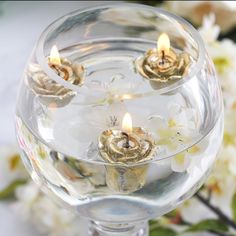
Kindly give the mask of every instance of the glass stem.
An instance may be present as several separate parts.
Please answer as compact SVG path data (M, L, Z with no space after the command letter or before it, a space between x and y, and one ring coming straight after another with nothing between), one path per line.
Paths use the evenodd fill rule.
M103 223L92 221L90 223L89 232L88 236L148 236L149 232L148 222L140 222L129 224L131 223L123 224L119 224Z

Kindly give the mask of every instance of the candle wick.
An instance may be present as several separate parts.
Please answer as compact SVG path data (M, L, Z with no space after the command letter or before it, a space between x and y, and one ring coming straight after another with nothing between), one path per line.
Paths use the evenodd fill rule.
M165 53L163 49L161 52L162 53L162 57L161 64L164 65L165 63L164 58L165 60Z
M122 131L122 135L124 135L126 139L126 141L123 145L124 148L129 148L130 147L129 142L129 135L127 133L123 132Z

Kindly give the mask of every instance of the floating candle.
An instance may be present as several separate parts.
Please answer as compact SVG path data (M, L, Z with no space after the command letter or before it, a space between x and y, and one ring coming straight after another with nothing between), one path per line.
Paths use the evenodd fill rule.
M82 65L77 64L73 64L72 62L65 58L60 57L60 55L56 46L57 45L54 45L51 50L50 55L48 59L48 63L51 68L61 77L65 80L70 82L73 84L82 86L81 85L83 84L84 80L84 69Z
M168 85L174 81L181 79L187 73L190 63L190 57L187 53L183 52L178 52L171 47L169 38L167 34L163 33L158 39L157 44L157 48L150 49L146 52L144 56L140 57L135 61L135 65L138 72L145 78L150 81L152 87L155 89Z
M123 119L122 126L122 130L107 130L102 133L99 138L99 150L102 157L106 162L120 164L116 167L107 165L106 169L107 169L106 177L108 186L113 190L119 192L133 192L139 189L144 185L147 169L147 164L136 166L133 165L152 159L155 150L155 146L153 138L150 134L140 127L132 127L132 120L130 114L126 113Z
M62 85L53 80L44 72L39 64L30 64L27 72L28 78L28 84L31 89L37 96L41 102L46 105L52 104L55 106L62 107L68 104L71 100L76 94L76 92L70 89L66 88ZM60 57L59 51L55 45L51 49L50 55L48 59L48 64L55 72L57 74L65 80L75 85L82 86L84 81L84 69L82 65L73 63L67 59Z

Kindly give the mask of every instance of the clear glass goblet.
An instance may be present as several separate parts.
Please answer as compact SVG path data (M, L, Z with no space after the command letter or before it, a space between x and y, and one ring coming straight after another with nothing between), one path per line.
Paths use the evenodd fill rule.
M58 19L46 28L39 39L24 72L18 99L16 114L16 128L18 141L22 151L22 158L34 181L41 185L43 190L66 207L91 220L90 235L148 235L147 220L165 214L190 197L197 191L207 177L215 160L222 139L223 119L223 108L220 88L213 65L207 54L202 40L197 31L185 20L160 9L134 4L114 4L75 11ZM177 55L183 52L188 55L188 64L184 70L184 74L177 79L162 82L148 79L139 71L137 60L145 55L147 50L156 48L158 36L164 32L169 36L170 45ZM121 124L128 112L129 126ZM59 55L55 48L55 44L59 50Z

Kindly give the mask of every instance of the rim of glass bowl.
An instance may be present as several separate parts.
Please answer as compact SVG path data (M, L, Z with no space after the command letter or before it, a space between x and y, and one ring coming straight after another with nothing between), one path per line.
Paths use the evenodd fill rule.
M189 23L181 17L180 17L162 9L143 5L142 4L128 3L115 3L111 4L103 4L99 6L88 7L71 12L59 18L58 18L49 25L47 27L42 33L39 38L37 42L35 51L37 60L39 64L45 73L53 80L62 85L66 88L70 89L80 94L89 94L90 90L86 85L81 87L73 84L64 80L53 71L49 66L46 59L44 52L44 42L48 34L62 23L63 23L65 19L89 11L101 9L106 9L114 7L124 8L129 7L134 7L142 10L144 9L152 11L157 13L163 18L169 17L173 19L177 22L185 26L196 43L198 47L198 57L195 65L192 69L191 72L182 79L165 88L158 89L153 92L155 94L163 94L171 91L179 87L192 78L198 73L201 68L204 61L205 46L201 37L197 30Z
M166 88L159 89L154 91L154 93L163 94L171 91L176 89L195 76L200 70L203 63L205 59L205 47L202 39L200 35L196 29L192 25L182 18L162 9L143 5L142 4L126 3L114 3L112 4L103 4L99 6L92 7L88 7L71 12L57 19L50 24L42 33L37 42L35 51L38 62L43 69L46 74L52 79L66 88L73 90L80 94L85 94L89 92L89 90L86 86L80 87L77 86L65 81L52 70L48 65L45 59L44 52L44 41L48 34L58 26L66 19L69 17L83 13L88 11L100 9L107 9L113 7L120 7L118 8L127 7L134 7L140 9L145 9L156 12L163 18L168 17L172 18L178 23L182 24L189 30L190 34L197 44L198 48L198 56L196 64L190 73L181 80L177 82ZM137 166L157 161L160 161L171 158L177 154L186 150L190 148L198 143L212 131L216 124L219 120L222 114L222 111L214 123L210 126L194 143L187 147L182 149L177 152L170 155L165 156L161 158L155 157L152 159L139 163L129 164L129 166ZM114 166L125 165L120 163L109 163L97 160L91 160L79 158L89 163L95 163L105 165ZM39 139L44 143L44 140Z

